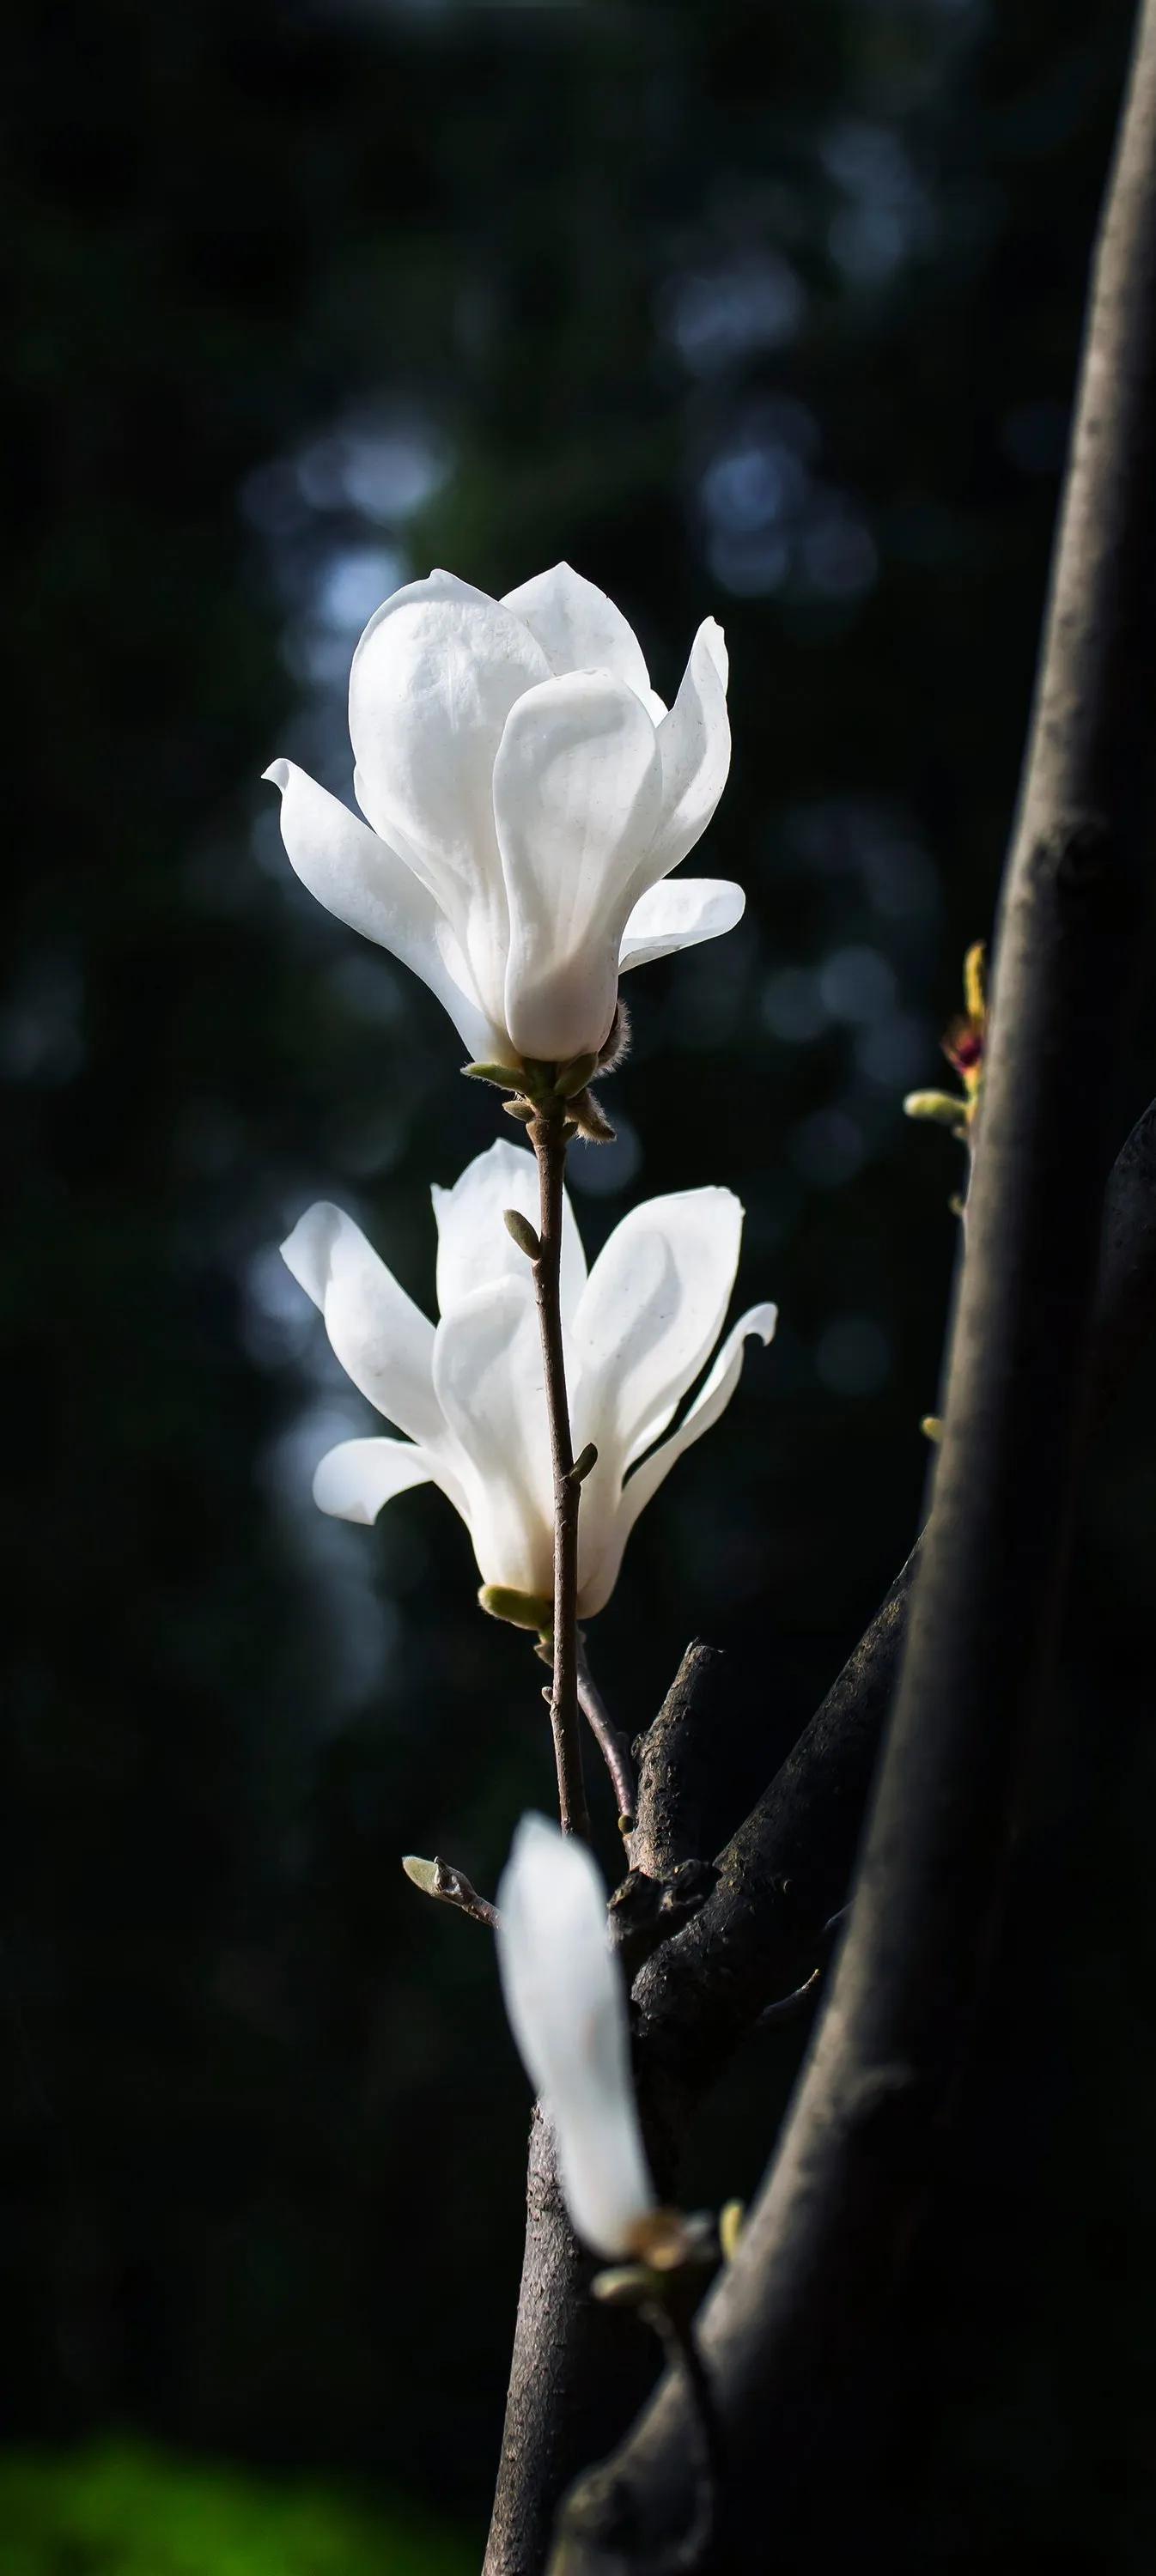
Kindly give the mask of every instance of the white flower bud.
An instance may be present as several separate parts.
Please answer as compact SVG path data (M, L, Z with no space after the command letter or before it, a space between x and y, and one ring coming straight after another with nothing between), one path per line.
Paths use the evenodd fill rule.
M499 1889L498 1956L507 2013L528 2074L555 2131L563 2190L575 2232L594 2253L611 2259L630 2254L657 2202L644 2154L631 2074L626 1996L619 1963L609 1947L605 1890L589 1850L540 1816L530 1815L519 1826Z
M724 639L711 619L700 628L673 708L656 699L637 638L611 600L563 564L497 601L442 570L404 587L378 609L356 647L349 686L355 790L364 822L292 763L279 759L264 774L282 793L282 833L292 867L326 909L403 960L439 996L472 1057L499 1073L522 1057L559 1065L599 1056L613 1024L620 973L729 930L742 915L743 891L727 881L667 880L709 824L726 780L730 755Z

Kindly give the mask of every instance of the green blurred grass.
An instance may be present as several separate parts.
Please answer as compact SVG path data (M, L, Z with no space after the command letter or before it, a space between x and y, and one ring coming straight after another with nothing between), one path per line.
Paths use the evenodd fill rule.
M318 2483L262 2479L215 2461L176 2458L130 2441L104 2441L69 2452L32 2450L0 2454L0 2576L470 2576L477 2559L466 2538L403 2504L366 2506Z

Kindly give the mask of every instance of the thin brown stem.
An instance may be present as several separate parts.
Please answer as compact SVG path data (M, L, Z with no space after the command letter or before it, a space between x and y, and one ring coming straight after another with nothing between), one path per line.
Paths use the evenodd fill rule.
M589 1824L583 1775L578 1689L577 1591L578 1531L581 1485L575 1474L568 1404L560 1300L560 1270L564 1200L565 1146L562 1115L541 1112L529 1123L528 1134L538 1161L540 1192L539 1254L532 1264L540 1325L553 1477L554 1530L553 1680L551 1716L558 1784L560 1819L563 1831L588 1838Z
M646 2318L661 2341L668 2366L682 2374L698 2439L700 2456L696 2466L693 2515L679 2541L652 2561L652 2576L696 2576L710 2563L717 2535L725 2465L723 2434L712 2385L691 2320L656 2302L645 2309Z
M629 1738L616 1728L590 1670L584 1639L579 1630L577 1668L577 1693L580 1706L604 1759L616 1800L619 1831L624 1834L632 1832L636 1819L636 1785Z

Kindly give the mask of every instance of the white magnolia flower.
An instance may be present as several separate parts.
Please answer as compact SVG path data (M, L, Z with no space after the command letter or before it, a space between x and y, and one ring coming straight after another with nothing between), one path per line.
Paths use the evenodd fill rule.
M620 972L729 930L743 913L743 890L723 880L667 880L709 824L726 780L730 755L724 637L713 620L700 627L677 698L669 713L650 687L645 660L628 621L605 595L563 563L497 601L443 570L398 590L371 618L352 659L349 717L361 820L293 763L278 759L265 774L282 791L282 831L292 867L325 907L413 968L443 1003L474 1060L563 1062L601 1050L612 1026Z
M606 1894L596 1865L585 1846L538 1815L529 1815L520 1823L499 1889L498 1958L507 2012L526 2070L555 2131L563 2192L575 2232L596 2254L614 2259L636 2252L657 2202L643 2149L631 2075L626 2000L620 1967L608 1944Z
M432 1191L438 1235L436 1330L393 1277L350 1217L326 1202L310 1207L281 1249L290 1270L321 1310L335 1354L359 1390L407 1436L353 1439L328 1452L315 1472L314 1497L324 1512L370 1524L390 1498L429 1479L440 1485L468 1525L483 1583L548 1600L552 1590L552 1482L538 1322L530 1264L502 1223L507 1206L538 1218L537 1170L532 1153L501 1141L471 1162L453 1189ZM678 1457L718 1419L738 1384L747 1336L771 1339L775 1306L755 1305L731 1328L703 1384L673 1433L668 1426L718 1342L737 1269L743 1214L739 1200L725 1188L706 1187L645 1201L620 1222L588 1275L569 1199L565 1203L560 1290L574 1450L595 1442L598 1462L583 1483L579 1520L579 1613L598 1612L614 1588L629 1530Z

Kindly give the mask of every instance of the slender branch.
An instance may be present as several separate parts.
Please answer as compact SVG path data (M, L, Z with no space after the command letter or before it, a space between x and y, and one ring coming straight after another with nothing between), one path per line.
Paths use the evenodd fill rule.
M554 1537L553 1685L551 1711L562 1830L586 1838L589 1832L579 1723L577 1616L578 1526L582 1486L575 1476L567 1391L560 1299L560 1272L564 1202L565 1145L562 1112L539 1111L526 1130L538 1160L540 1197L539 1252L532 1264L538 1306L553 1476Z
M559 2180L552 2131L536 2108L531 2131L527 2179L525 2248L499 2468L483 2576L541 2576L558 2498L581 2469L607 2449L653 2379L650 2344L630 2317L604 2307L590 2295L591 2263L573 2237ZM689 1647L654 1727L661 1727L674 1702L683 1739L715 1708L720 1657L705 1646ZM671 2195L680 2140L675 2130L645 2119L649 2162L660 2197ZM682 1860L682 1845L667 1847L670 1860ZM672 1910L670 1928L686 1917Z
M725 2442L711 2382L691 2320L659 2301L644 2308L645 2317L662 2343L669 2368L682 2379L700 2454L694 2467L694 2507L690 2523L673 2546L651 2562L648 2576L697 2576L709 2563L718 2527L725 2469Z
M720 1674L725 1658L697 1639L688 1646L658 1715L634 1747L639 1764L636 1822L626 1846L631 1868L610 1897L611 1936L631 1980L642 1962L701 1909L716 1882L717 1870L703 1858L702 1799L717 1730Z
M945 2114L996 1926L1032 1725L1039 1719L1083 1423L1086 1344L1093 1299L1103 1112L1141 909L1156 799L1156 730L1151 721L1156 584L1156 0L1146 0L1098 251L1089 334L1023 793L1001 914L994 1020L932 1515L916 1584L902 1678L835 1984L775 2162L701 2327L732 2457L776 2497L779 2547L788 2558L827 2473L811 2434L877 2316L925 2193L934 2125ZM571 2576L632 2566L689 2519L686 2395L670 2375L626 2446L569 2501L555 2567Z
M591 1672L584 1637L579 1629L576 1684L579 1704L602 1754L616 1799L619 1830L624 1834L631 1832L635 1823L636 1787L629 1738L615 1726Z

